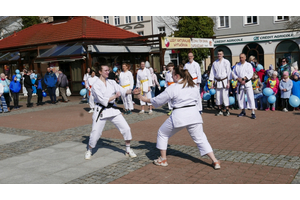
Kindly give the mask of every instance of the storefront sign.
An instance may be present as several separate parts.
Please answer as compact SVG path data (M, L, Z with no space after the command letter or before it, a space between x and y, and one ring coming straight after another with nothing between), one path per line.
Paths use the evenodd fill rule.
M213 39L199 38L191 38L191 48L214 48L214 44Z
M168 37L162 37L162 48L170 49L174 49L191 48L214 48L214 43L212 39L202 38L186 38Z
M162 42L162 48L171 49L176 49L187 48L191 48L191 42L190 38L186 38L170 37L163 37L161 38Z
M215 45L231 44L240 43L256 42L263 41L269 41L286 39L299 38L299 34L296 32L288 32L286 33L267 34L265 35L257 35L242 37L231 38L221 39L215 39L214 41Z

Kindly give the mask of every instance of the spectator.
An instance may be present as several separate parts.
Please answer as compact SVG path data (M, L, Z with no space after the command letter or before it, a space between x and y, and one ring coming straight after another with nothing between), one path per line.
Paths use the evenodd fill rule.
M30 78L31 72L26 70L25 72L24 70L24 85L28 93L27 100L27 107L32 107L31 101L33 89L32 91L32 87L33 85Z
M23 69L22 73L21 71L21 77L22 85L21 83L22 87L23 95L26 96L28 96L28 93L25 87L24 82L24 78L23 77L25 73L23 73L27 70L26 69Z
M281 81L280 82L279 87L281 91L281 98L283 110L284 112L288 112L288 101L291 95L291 91L293 86L293 81L289 79L289 75L287 71L285 71L284 73L283 71L283 76Z
M283 76L283 72L286 71L288 71L290 77L291 73L291 68L288 64L288 60L285 58L283 58L281 62L282 63L281 67L278 68L278 77L280 81L282 76Z
M10 94L9 96L10 89L9 91L10 80L8 80L4 73L1 73L0 77L1 75L0 84L4 85L3 86L3 96L4 96L8 111L10 111Z
M4 113L7 113L8 111L6 102L3 94L4 90L4 88L2 84L0 84L0 98L1 102L0 103L3 105L1 106L0 104L0 112L1 114L4 110ZM2 108L3 106L3 110L2 112Z
M68 87L69 82L68 81L67 76L64 74L63 74L62 70L60 70L58 71L59 75L57 80L57 84L59 88L60 93L62 96L62 102L63 102L67 103L68 101L66 94L66 90Z
M17 80L16 74L15 76L14 74L12 78L13 80L10 84L10 88L11 94L13 98L14 102L14 109L19 109L19 93L21 89L21 87L22 87L20 82L18 81Z
M53 104L55 104L57 102L56 99L55 89L56 91L57 78L55 74L53 73L52 68L51 70L48 66L47 71L47 72L44 77L44 81L47 86L47 90L48 90L52 105Z
M252 81L252 85L254 94L255 104L255 108L258 109L258 100L260 103L260 110L263 110L263 104L262 100L263 96L262 90L263 86L262 82L261 82L259 77L257 73L256 72L253 74Z
M83 80L85 84L85 89L87 86L87 81L91 74L91 69L89 66L86 70L86 72L83 78ZM87 102L89 102L89 97L87 92L86 96L85 94L83 99L84 101L86 97L87 98Z
M229 96L230 96L234 97L235 101L235 103L231 105L230 106L231 109L234 110L232 109L237 109L239 108L238 105L237 91L238 81L233 79L230 80Z
M156 85L158 89L161 90L161 88L159 82L158 82L156 74L155 75L152 67L149 68L150 72L151 77L152 75L152 79L151 94L152 98L156 97L155 96L155 92L156 88Z
M299 73L297 72L295 73L294 73L293 77L293 81L292 94L298 97L299 99L300 97L300 88ZM296 108L293 109L298 111L300 110L299 107L299 106Z
M275 96L277 95L279 86L279 79L277 77L278 74L277 71L269 70L269 74L270 73L272 72L272 76L267 81L267 86L265 87L270 88L273 90ZM268 101L267 104L267 108L265 109L266 111L270 110L270 105ZM275 111L275 106L276 102L274 102L272 106L272 111Z
M43 102L43 93L46 87L44 82L40 74L37 74L37 79L35 83L35 85L37 89L38 100L37 101L37 106L42 105L43 105L42 100Z

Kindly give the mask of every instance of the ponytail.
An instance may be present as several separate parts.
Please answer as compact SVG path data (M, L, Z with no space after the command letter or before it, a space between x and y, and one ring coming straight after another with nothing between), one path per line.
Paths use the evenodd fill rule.
M183 88L187 85L189 87L194 87L195 85L195 84L192 77L191 76L187 69L183 69L183 68L176 66L178 67L174 67L174 73L180 75L180 76L183 80L179 83L182 84L183 84Z

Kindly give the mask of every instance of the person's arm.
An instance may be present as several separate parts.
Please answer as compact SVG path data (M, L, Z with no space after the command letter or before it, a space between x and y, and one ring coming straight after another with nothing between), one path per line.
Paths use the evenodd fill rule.
M130 72L129 74L130 78L129 76L130 84L130 89L132 90L134 85L134 81L132 73Z
M137 71L136 80L136 88L140 88L140 81L139 77L138 73L139 75L139 70Z
M148 84L149 90L150 92L150 87L153 86L152 81L152 77L149 69L147 70Z
M280 91L281 90L285 89L283 86L283 81L281 79L279 86Z
M291 90L293 86L293 83L290 79L287 87L286 90L289 91Z

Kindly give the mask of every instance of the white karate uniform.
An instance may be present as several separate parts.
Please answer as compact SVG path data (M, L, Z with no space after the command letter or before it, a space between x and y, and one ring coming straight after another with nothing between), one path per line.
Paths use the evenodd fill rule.
M134 84L133 77L132 73L128 70L127 72L121 72L119 78L119 82L122 87L127 90L132 90ZM129 94L124 97L123 96L121 97L125 108L127 110L132 110L134 109L132 101L132 96L133 95Z
M140 69L138 70L137 75L136 87L139 88L143 89L143 96L145 96L149 99L151 99L151 91L148 91L148 87L151 87L152 85L152 78L149 69L145 68L143 69L145 70ZM143 106L144 105L146 105L146 103L140 100L140 104ZM149 80L142 83L143 80ZM147 103L147 105L152 105L151 103Z
M85 88L87 88L87 81L90 76L91 78L90 74L86 73L87 74L84 74L83 80L85 83ZM87 97L89 102L89 95L88 91L86 95L84 95L84 98Z
M201 81L201 71L200 66L197 62L193 61L192 63L188 62L185 64L183 69L187 69L192 77L194 82L198 87L198 83L200 85ZM199 101L200 111L202 111L202 100L200 95L199 98L200 96ZM200 93L200 86L198 88L198 93Z
M28 95L28 92L25 86L24 82L24 78L23 75L24 77L24 72L21 72L22 81L22 85L23 95L26 96Z
M93 84L94 84L94 83L99 77L96 76L92 77L90 76L87 80L87 85L86 83L88 90L92 93L91 89ZM89 96L89 104L91 109L94 109L95 105L94 100L94 98L92 94L90 95Z
M167 88L169 86L171 86L167 83L170 83L172 85L173 83L174 85L174 81L172 77L172 72L168 71L166 74L165 79L165 88ZM168 102L168 103L169 110L173 110L172 109L170 102Z
M92 117L93 121L92 130L90 134L89 145L93 148L96 146L97 142L101 136L106 122L106 120L110 120L119 130L123 136L124 140L131 140L132 138L131 130L128 124L122 115L119 109L111 108L105 108L101 114L97 122L96 121L102 106L96 104L99 103L103 105L107 107L108 103L114 103L115 99L109 102L109 98L119 91L123 97L125 96L127 90L123 88L119 85L113 80L106 79L106 87L104 82L99 79L97 79L93 85L92 90L92 94L94 98L96 105L95 106L95 110Z
M231 79L231 69L230 62L226 59L223 58L220 63L218 58L215 62L213 62L210 73L209 80L214 81L214 85L216 88L216 105L221 105L224 103L225 106L229 106L229 92L227 88L226 87L228 83ZM216 79L222 79L226 78L227 77L228 78L222 81L217 81Z
M166 150L168 143L168 139L177 132L186 127L190 135L194 141L197 145L202 156L213 151L209 143L203 130L202 123L203 123L202 118L199 112L199 99L200 94L197 86L193 87L187 87L183 88L183 84L175 83L170 86L164 90L161 94L151 99L151 103L152 103L154 107L158 107L170 101L173 111L169 118L168 118L158 130L157 143L156 147L161 150ZM183 106L187 106L189 105L194 105L196 106L182 108ZM181 80L177 81L180 82Z
M252 82L251 79L253 75L253 69L251 64L247 62L243 63L245 64L238 63L234 69L232 75L234 79L247 77L247 79L251 81L249 81L244 85L240 85L240 83L238 83L237 91L237 95L239 106L242 109L246 109L247 107L247 105L245 101L245 91L247 95L247 100L250 109L255 109L255 105L254 94L252 86ZM240 95L239 93L240 90Z

